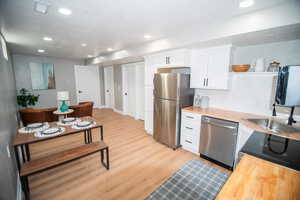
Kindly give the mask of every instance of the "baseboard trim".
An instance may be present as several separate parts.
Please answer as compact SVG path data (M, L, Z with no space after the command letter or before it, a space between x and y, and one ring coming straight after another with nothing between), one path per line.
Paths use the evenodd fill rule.
M119 110L114 108L113 111L120 114L124 115L123 111Z
M20 181L19 176L18 174L17 181L17 192L16 199L18 200L22 200L23 199L22 196L23 193L22 192L21 182Z

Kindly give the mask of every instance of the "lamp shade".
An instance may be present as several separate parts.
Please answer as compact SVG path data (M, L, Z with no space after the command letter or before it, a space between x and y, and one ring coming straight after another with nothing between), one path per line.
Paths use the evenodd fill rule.
M69 100L69 92L67 91L61 91L57 92L57 100L59 100L64 101Z

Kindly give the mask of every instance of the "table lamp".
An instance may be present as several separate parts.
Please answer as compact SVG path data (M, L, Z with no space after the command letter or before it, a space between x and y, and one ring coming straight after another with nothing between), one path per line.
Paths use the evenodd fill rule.
M67 103L66 105L66 101L70 100L69 99L69 92L67 91L61 91L57 92L57 99L60 103L60 101L62 102L60 108L58 109L62 112L64 112L68 111L68 108L69 110Z

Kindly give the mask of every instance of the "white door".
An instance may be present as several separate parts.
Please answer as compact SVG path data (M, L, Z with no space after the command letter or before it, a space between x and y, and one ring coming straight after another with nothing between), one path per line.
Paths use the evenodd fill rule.
M113 72L113 68L112 66L110 67L106 67L104 68L104 72L105 94L105 104L107 108L114 108L114 83Z
M133 64L127 64L122 66L123 84L123 110L124 114L129 115L136 118L136 74L135 65Z
M77 96L77 103L82 102L89 101L93 101L95 107L100 107L100 87L99 74L99 70L98 66L81 66L75 65L77 66L74 66L75 73L75 77Z

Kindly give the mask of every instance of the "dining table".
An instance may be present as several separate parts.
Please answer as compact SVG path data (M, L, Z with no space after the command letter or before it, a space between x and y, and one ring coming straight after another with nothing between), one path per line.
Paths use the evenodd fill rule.
M92 135L92 129L100 128L100 139L103 140L103 125L96 120L95 118L91 117L83 117L79 119L82 121L88 121L93 122L95 123L91 126L84 128L76 129L69 125L62 126L58 125L58 122L53 122L49 123L49 127L63 127L65 130L60 134L52 136L51 135L47 137L38 137L33 133L22 133L18 131L14 139L13 145L15 151L15 155L17 162L18 169L20 170L21 164L25 162L31 161L30 146L28 145L36 143L55 139L70 135L84 133L84 140L85 144L89 144L93 142Z

